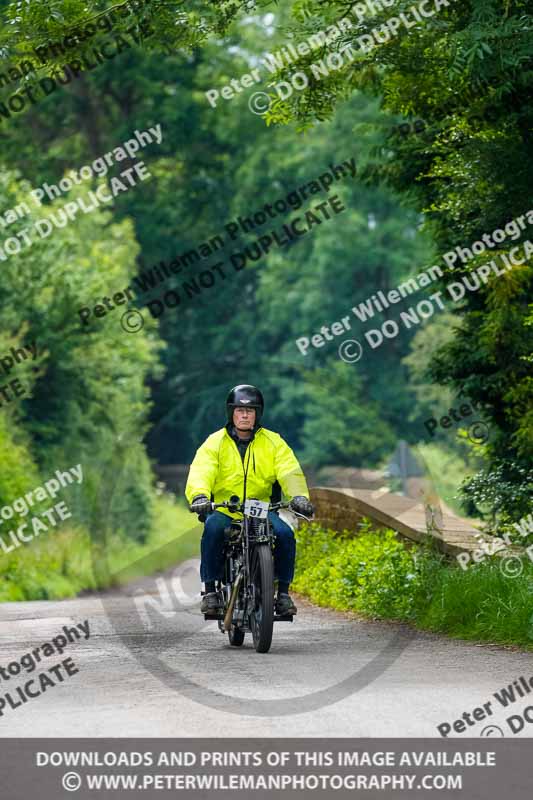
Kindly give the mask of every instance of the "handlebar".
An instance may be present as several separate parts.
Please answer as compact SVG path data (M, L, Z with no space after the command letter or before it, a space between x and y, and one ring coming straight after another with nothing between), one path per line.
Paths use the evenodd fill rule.
M220 508L227 508L232 513L241 512L239 513L244 513L244 504L237 495L233 495L229 500L221 503L210 502L209 507L212 512ZM290 502L276 502L278 503L269 504L268 509L269 512L281 509L288 509L297 516L307 521L311 520L315 517L307 517L291 508ZM202 513L199 517L200 521L204 521L205 517Z
M228 508L232 513L239 512L244 512L244 502L241 503L239 500L232 502L232 498L231 500L220 503L211 503L211 508L213 511L219 508ZM269 504L269 511L275 511L282 508L289 508L290 504L287 502L277 502L279 503Z
M219 508L227 508L233 513L237 512L244 513L244 502L241 503L235 495L235 499L232 503L233 498L220 504L211 503L212 510ZM278 503L269 504L268 512L275 511L282 509L289 509L292 513L308 522L312 520L315 517L307 517L291 508L290 502L276 502Z

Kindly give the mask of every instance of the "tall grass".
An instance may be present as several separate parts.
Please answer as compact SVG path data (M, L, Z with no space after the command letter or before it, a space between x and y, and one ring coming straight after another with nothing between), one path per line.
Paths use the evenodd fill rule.
M464 571L459 567L440 562L429 568L416 603L415 621L421 627L462 638L533 647L533 565L526 555L523 559L523 573L516 578L506 577L500 569L501 559L496 557L476 565Z

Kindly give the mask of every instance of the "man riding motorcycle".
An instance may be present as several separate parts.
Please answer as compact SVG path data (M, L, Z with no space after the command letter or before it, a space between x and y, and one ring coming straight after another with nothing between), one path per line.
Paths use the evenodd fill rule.
M206 519L201 544L201 579L206 586L201 608L202 613L217 614L223 610L223 601L214 584L223 577L223 558L224 530L234 518L243 518L240 513L211 512L211 497L215 503L227 502L233 494L243 499L252 498L269 502L276 481L286 497L291 498L290 506L294 511L310 518L314 512L303 472L293 452L279 434L264 428L260 424L264 409L263 395L256 387L249 385L237 385L229 393L226 401L227 425L210 435L197 451L190 468L185 492L191 511ZM275 610L278 615L296 614L297 609L289 594L289 587L294 575L296 547L293 531L274 511L268 514L276 537L274 553L274 570L279 582Z

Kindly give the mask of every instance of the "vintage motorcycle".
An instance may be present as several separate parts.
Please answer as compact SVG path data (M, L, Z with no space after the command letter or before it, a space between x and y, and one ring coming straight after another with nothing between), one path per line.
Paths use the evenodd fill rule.
M211 510L226 508L233 513L239 512L243 514L243 520L233 520L224 531L224 579L217 583L217 591L221 591L224 601L224 612L220 614L204 614L205 620L217 620L222 633L228 632L230 644L237 647L243 644L246 632L251 632L256 653L266 653L271 647L274 621L293 621L293 615L280 616L275 614L274 591L274 571L273 554L276 538L267 513L283 509L291 509L282 515L293 530L297 527L299 518L309 521L306 517L293 511L288 503L279 502L272 504L254 499L246 499L243 504L235 494L229 501L217 504L211 503Z

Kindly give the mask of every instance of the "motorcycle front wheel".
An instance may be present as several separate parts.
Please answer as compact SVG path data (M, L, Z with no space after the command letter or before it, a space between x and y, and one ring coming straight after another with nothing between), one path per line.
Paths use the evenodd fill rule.
M274 619L274 583L273 556L270 546L266 543L255 546L252 558L251 576L254 587L254 606L250 614L250 624L255 650L259 653L266 653L270 648L272 640Z
M242 646L245 636L245 632L240 628L236 628L233 624L228 632L229 641L230 645L235 646Z

